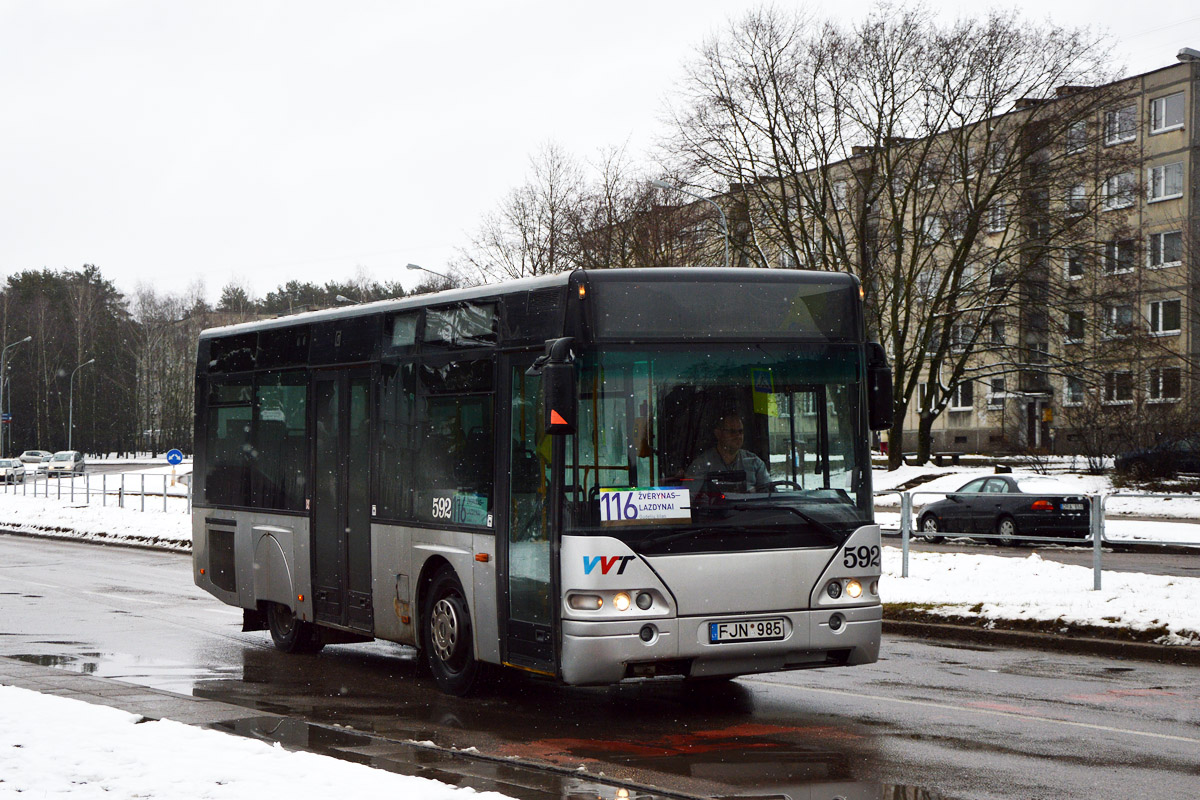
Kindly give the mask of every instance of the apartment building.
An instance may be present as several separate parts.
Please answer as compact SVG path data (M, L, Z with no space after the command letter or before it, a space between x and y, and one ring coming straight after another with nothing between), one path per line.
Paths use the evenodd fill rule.
M960 383L951 402L932 424L932 451L1102 453L1149 444L1161 436L1200 430L1200 225L1196 174L1200 112L1195 93L1200 83L1200 52L1183 50L1174 64L1109 85L1103 109L1067 125L1060 141L1045 143L1093 164L1092 175L1067 188L1041 212L1048 217L1077 215L1074 235L1037 254L1037 267L1025 271L1012 312L997 316L976 343L975 365L983 378ZM1020 235L1035 245L1041 221L1026 214ZM1006 369L994 369L1015 348L1023 354ZM918 411L914 408L904 426L915 431Z

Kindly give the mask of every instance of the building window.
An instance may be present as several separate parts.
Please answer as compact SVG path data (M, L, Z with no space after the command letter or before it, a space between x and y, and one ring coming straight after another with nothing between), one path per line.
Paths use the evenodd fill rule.
M1150 104L1150 114L1151 118L1150 133L1155 134L1182 128L1184 124L1184 92L1178 92L1173 94L1153 99Z
M921 163L918 172L918 187L923 190L932 188L936 185L938 175L940 171L940 164L933 160L928 160Z
M955 386L951 396L950 407L950 411L956 411L971 410L973 407L973 381L963 381Z
M1179 299L1151 301L1148 306L1148 316L1150 333L1157 335L1163 335L1176 334L1180 332L1181 303Z
M1148 397L1151 402L1172 402L1181 399L1181 368L1174 367L1166 368L1151 368L1148 372Z
M950 331L950 348L952 352L961 352L965 351L975 338L975 330L974 326L964 323L952 324Z
M1148 170L1149 180L1149 201L1154 202L1179 198L1183 196L1183 162L1175 162L1174 163L1153 167Z
M833 201L835 209L842 210L847 207L848 189L848 181L833 181L832 188Z
M1104 327L1103 334L1105 338L1110 338L1128 335L1131 331L1133 326L1133 306L1125 304L1104 307Z
M1066 152L1070 154L1082 151L1086 147L1087 131L1087 125L1086 121L1077 121L1068 126L1066 132Z
M941 238L943 229L942 222L939 216L935 215L924 215L921 221L921 231L926 240L935 241Z
M1084 276L1085 270L1083 251L1079 248L1067 248L1064 261L1065 275L1068 280L1075 280L1080 279Z
M988 210L988 223L987 228L989 232L994 233L1002 232L1007 226L1008 214L1007 203L1001 201L997 201L990 206Z
M1133 400L1133 374L1129 371L1114 371L1105 373L1104 378L1104 403L1109 405L1118 404L1130 404Z
M1104 139L1106 145L1118 144L1135 140L1137 127L1137 105L1128 105L1118 109L1105 112Z
M1005 406L1006 393L1005 388L1005 377L990 378L989 385L989 391L986 398L987 408L990 410L1003 410Z
M1087 194L1085 185L1080 184L1068 188L1066 199L1066 208L1069 214L1079 215L1085 213L1087 209Z
M990 323L990 344L995 345L1004 345L1006 342L1006 327L1004 321L998 321Z
M1148 239L1147 256L1147 265L1152 268L1174 266L1180 264L1182 260L1182 238L1181 231L1171 231L1167 232L1150 234Z
M989 154L988 158L989 166L989 171L993 174L1000 172L1004 167L1007 157L1007 149L1004 142L993 142L988 145Z
M1124 172L1107 178L1104 184L1103 206L1107 210L1111 210L1130 207L1134 204L1136 193L1136 178L1134 172Z
M1105 250L1105 274L1112 275L1131 272L1134 267L1134 241L1130 239L1123 239L1107 242Z
M1071 406L1079 406L1084 403L1085 395L1085 388L1082 380L1076 377L1072 377L1068 376L1065 381L1064 401L1064 405Z
M1085 334L1085 316L1082 310L1067 311L1066 332L1066 343L1079 343L1083 341Z

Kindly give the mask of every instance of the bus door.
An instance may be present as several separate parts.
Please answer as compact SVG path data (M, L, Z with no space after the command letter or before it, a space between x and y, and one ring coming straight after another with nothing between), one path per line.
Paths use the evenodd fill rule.
M524 374L529 361L512 366L510 374L511 418L510 429L508 526L506 540L507 556L504 560L506 575L503 584L502 601L506 664L556 675L556 634L558 601L557 544L551 540L550 507L550 470L551 438L543 432L541 378Z
M369 468L370 438L370 369L365 367L345 370L313 372L314 410L313 481L311 517L312 543L313 605L315 620L367 632L373 630L373 614L371 594Z

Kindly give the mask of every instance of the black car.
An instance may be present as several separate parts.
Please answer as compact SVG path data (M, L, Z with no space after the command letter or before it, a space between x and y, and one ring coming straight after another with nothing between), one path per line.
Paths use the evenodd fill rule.
M996 475L975 478L941 500L931 503L921 510L918 523L919 534L931 542L942 541L946 533L957 534L981 533L998 535L1002 544L1013 545L1023 536L1047 536L1057 538L1086 538L1089 534L1089 499L1082 495L1072 494L1044 479L1032 478L1015 478L1010 475Z
M1116 470L1135 478L1162 477L1169 477L1181 472L1192 473L1200 472L1200 438L1188 437L1163 441L1149 448L1128 452L1117 457L1113 463Z

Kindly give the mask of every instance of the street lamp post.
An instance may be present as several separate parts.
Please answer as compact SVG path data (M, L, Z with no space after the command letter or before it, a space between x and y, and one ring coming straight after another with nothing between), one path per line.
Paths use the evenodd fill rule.
M32 336L28 336L23 339L13 343L4 348L0 353L0 376L5 375L5 368L6 358L8 350L22 343L28 342L32 340ZM0 379L0 410L4 409L3 398L4 382ZM2 436L0 436L0 444L2 444ZM0 450L0 456L4 453ZM11 418L8 424L11 425Z
M447 281L452 280L446 275L413 263L408 263L405 269L412 270L418 270L423 271Z
M729 268L729 234L726 216L720 205L711 199L681 187L658 180L650 180L651 185L661 189L677 191L713 205L719 215L723 235L724 249L724 266Z
M95 363L94 358L78 365L71 374L69 382L69 409L68 450L72 450L73 432L73 382L76 373L83 367Z

